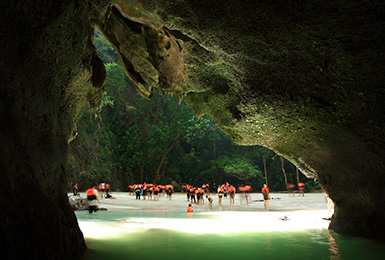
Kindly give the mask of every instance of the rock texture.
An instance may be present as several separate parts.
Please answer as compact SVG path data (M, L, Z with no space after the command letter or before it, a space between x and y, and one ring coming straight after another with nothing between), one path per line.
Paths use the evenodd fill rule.
M97 26L111 42L120 54L120 62L140 93L148 99L155 92L165 94L172 93L179 99L185 99L198 115L208 113L238 144L258 144L272 149L294 162L308 177L317 177L335 202L336 210L330 227L340 233L385 240L385 222L384 136L385 108L384 104L385 60L384 53L385 3L381 1L321 0L306 1L296 0L257 1L213 0L183 0L167 1L135 0L117 1L113 6L102 0L24 0L1 2L0 74L2 83L0 89L0 169L2 182L7 188L1 189L0 230L4 242L0 243L0 250L7 259L62 259L72 259L86 249L83 238L62 186L65 182L67 150L80 109L87 101L96 108L101 102L105 70L92 45L93 25Z
M2 186L0 193L0 232L2 237L0 247L1 259L73 259L87 249L74 213L69 204L64 188L66 173L68 142L71 140L75 122L82 106L88 102L95 107L99 106L103 93L105 71L103 64L97 56L92 41L94 28L90 20L90 6L84 1L47 1L33 0L1 2L1 30L0 44L1 48L0 71L1 84L0 89L0 170Z

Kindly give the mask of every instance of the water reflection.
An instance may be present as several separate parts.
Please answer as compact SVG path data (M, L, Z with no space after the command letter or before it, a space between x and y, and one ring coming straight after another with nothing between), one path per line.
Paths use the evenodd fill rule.
M334 238L330 232L329 233L329 238L328 236L329 246L330 244L329 250L331 253L329 259L333 260L337 260L341 259L341 258L337 244Z

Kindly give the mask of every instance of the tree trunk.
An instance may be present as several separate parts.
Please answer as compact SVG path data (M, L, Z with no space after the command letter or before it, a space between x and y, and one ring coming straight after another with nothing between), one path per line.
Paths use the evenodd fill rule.
M216 151L215 136L215 131L214 134L214 144L213 142L214 148L214 161L216 158ZM214 173L215 172L211 171L212 179L213 183L215 183L215 178Z
M269 186L268 183L267 169L266 166L266 158L263 159L264 163L264 167L265 177L265 182L267 186Z
M280 156L282 169L285 179L286 189L287 189L288 184L287 180L287 176L284 168L284 161L282 157L283 156Z
M297 167L296 166L297 179L297 185L299 182L299 172Z
M172 144L167 151L165 151L162 157L157 170L155 176L153 183L156 184L159 182L160 178L160 171L163 164L167 155L172 149L174 146L176 142L176 139L180 136L180 132L175 138L175 140Z

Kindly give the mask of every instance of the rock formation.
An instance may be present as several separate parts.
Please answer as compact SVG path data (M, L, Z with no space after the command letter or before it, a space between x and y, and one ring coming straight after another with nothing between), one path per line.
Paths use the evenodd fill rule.
M6 242L0 244L1 253L10 259L21 259L25 254L31 259L67 259L79 254L85 249L85 244L61 184L65 180L67 148L81 107L87 102L98 108L103 92L104 68L92 45L93 25L97 26L118 51L122 67L144 97L151 98L152 93L173 94L178 99L184 99L198 115L210 114L221 128L239 144L258 144L272 149L295 163L307 176L317 178L335 202L336 210L330 227L340 233L384 240L385 202L384 157L384 121L385 44L383 30L385 26L385 5L384 1L316 0L310 1L288 0L267 1L201 0L177 0L173 1L139 0L118 1L113 5L103 0L57 0L53 1L31 0L2 3L1 39L2 55L0 62L2 84L0 91L1 104L0 161L1 177L7 188L1 191L1 218L0 230Z

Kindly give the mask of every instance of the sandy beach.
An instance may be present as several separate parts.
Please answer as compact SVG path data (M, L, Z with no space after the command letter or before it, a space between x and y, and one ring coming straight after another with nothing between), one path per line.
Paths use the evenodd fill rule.
M327 228L330 222L324 219L331 217L332 213L327 210L327 204L323 193L308 193L303 197L298 197L298 193L293 197L289 197L287 193L270 193L271 198L269 207L270 211L265 211L262 199L262 194L258 193L249 194L251 202L247 206L244 198L241 206L241 194L237 194L235 198L235 205L231 206L228 198L223 198L223 207L218 207L218 195L212 195L214 200L213 205L213 210L209 210L207 199L204 204L199 205L193 204L194 212L191 217L199 217L210 216L221 219L221 221L209 221L210 224L204 226L204 232L212 233L216 233L223 228L224 225L237 231L252 231L275 230L283 231L287 230L310 229L320 229ZM131 196L127 193L117 192L112 194L117 199L101 199L100 207L107 209L109 213L116 212L123 212L154 211L163 212L186 213L187 218L186 208L189 203L185 193L174 193L170 201L166 196L160 198L159 201L149 200L136 200L134 196ZM185 225L185 220L181 219L171 221L164 219L158 219L150 226L182 230L190 232L203 232L200 228L195 225ZM255 225L250 223L255 223L256 221L261 224ZM94 216L105 213L101 211ZM82 197L86 197L84 193L80 193ZM227 228L227 232L231 231Z

